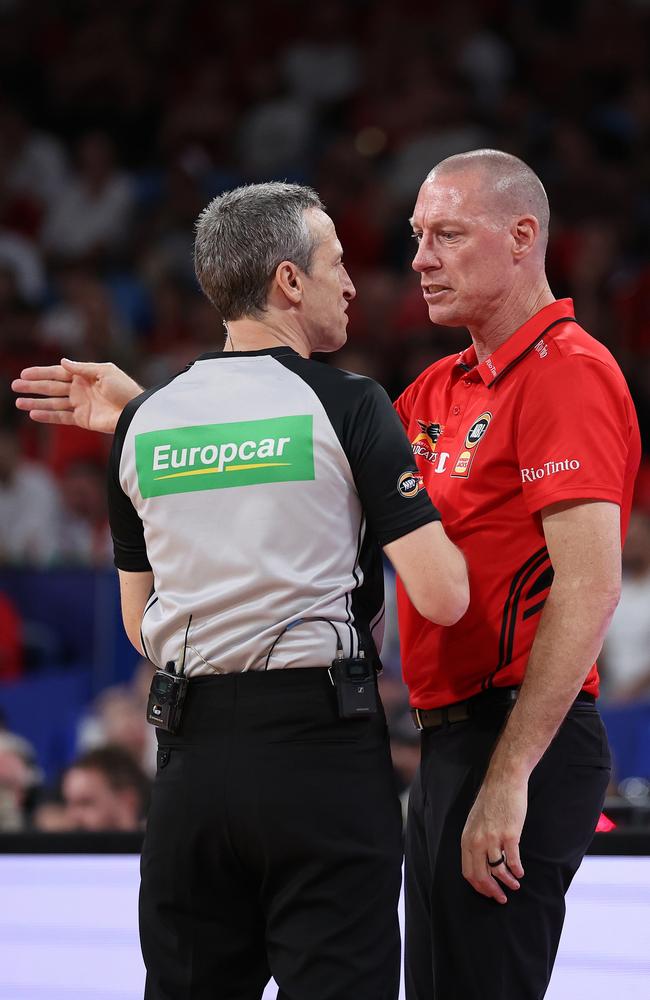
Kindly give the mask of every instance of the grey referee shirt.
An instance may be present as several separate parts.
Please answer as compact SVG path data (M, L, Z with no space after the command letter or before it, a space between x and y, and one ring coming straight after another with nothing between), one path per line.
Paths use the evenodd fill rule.
M346 654L377 656L383 632L383 573L380 547L439 517L424 489L408 442L385 391L371 380L302 357L288 347L260 351L205 354L172 380L133 399L122 413L115 434L109 469L109 509L116 567L128 571L153 571L154 588L144 611L141 633L146 656L158 666L181 657L188 623L185 669L188 677L224 672L329 665L336 652L336 631Z

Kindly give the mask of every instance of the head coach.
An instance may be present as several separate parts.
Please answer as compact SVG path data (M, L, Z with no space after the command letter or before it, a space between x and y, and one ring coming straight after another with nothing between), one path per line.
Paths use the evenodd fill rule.
M198 219L194 261L201 286L227 325L226 349L203 355L176 377L128 402L117 423L109 469L109 506L125 628L134 645L158 667L149 701L150 722L160 723L158 762L141 864L140 926L149 1000L258 1000L272 973L286 1000L394 1000L398 992L400 949L397 907L401 876L401 826L383 714L376 690L383 617L382 545L422 615L444 625L458 620L468 605L465 559L448 539L418 475L411 448L389 399L376 382L309 360L312 351L334 351L346 341L347 306L354 294L333 224L312 189L273 182L234 190L215 199Z
M595 704L598 688L596 658L619 594L622 538L627 526L640 447L637 419L625 381L612 355L577 324L571 299L555 300L544 273L550 211L544 189L537 175L518 158L492 149L450 157L433 169L421 187L411 222L417 247L414 262L432 323L469 329L472 346L429 367L395 403L431 498L442 513L448 533L467 557L472 597L467 615L446 631L424 621L402 588L399 596L401 647L415 723L422 731L421 769L412 789L407 829L406 906L407 918L406 971L408 1000L541 1000L548 985L564 919L564 895L592 837L608 781L610 762L606 736Z

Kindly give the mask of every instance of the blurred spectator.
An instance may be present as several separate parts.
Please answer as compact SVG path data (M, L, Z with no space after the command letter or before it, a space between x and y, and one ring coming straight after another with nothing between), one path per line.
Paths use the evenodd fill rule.
M195 289L198 297L193 265L194 224L206 201L200 182L200 175L193 167L192 158L179 156L168 163L162 178L161 195L154 203L143 224L143 243L140 256L140 269L144 278L153 285L169 277Z
M115 356L121 352L128 341L128 333L120 324L106 288L89 266L69 262L57 269L55 286L58 300L44 312L39 327L39 338L45 344L55 346L59 352L81 354L85 357L95 357L99 360Z
M462 73L470 82L475 94L477 102L488 109L494 108L505 96L507 83L513 75L514 61L512 50L499 35L485 25L477 24L477 12L473 4L464 3L457 6L455 11L462 34L457 47L458 53L457 64Z
M236 120L230 81L224 67L214 60L207 63L199 64L181 94L174 98L161 127L161 143L164 149L173 156L191 153L195 157L201 153L206 167L221 163L228 150Z
M648 514L635 511L632 515L623 554L623 575L620 601L612 619L606 638L600 662L603 680L603 700L621 703L650 698L650 518Z
M2 290L0 300L4 306L13 299L19 298L30 304L40 304L45 295L46 281L45 273L40 255L35 245L23 237L4 228L0 228L0 268L2 272Z
M136 669L130 685L117 685L106 688L94 701L88 713L81 721L78 734L78 747L82 752L108 745L118 746L127 751L140 766L145 773L152 777L155 773L157 743L154 728L146 722L146 705L153 667L150 662L143 659Z
M85 135L79 142L76 159L77 169L48 215L43 232L43 242L48 251L57 257L78 259L91 257L99 260L109 252L117 250L126 240L133 198L129 179L116 168L115 148L106 133L96 132Z
M242 119L239 132L238 147L241 161L245 166L247 176L252 180L258 181L286 174L298 178L306 174L308 153L312 136L313 117L309 106L284 91L276 68L271 62L254 68L257 77L261 100L250 108Z
M66 771L62 783L63 797L72 829L95 831L138 831L143 827L149 800L149 780L129 753L121 747L105 746L88 752L76 760Z
M337 103L350 96L360 81L360 53L351 38L349 12L340 0L320 0L320 2L304 10L301 27L304 34L303 38L288 46L283 57L283 69L291 89L304 103L325 104Z
M108 522L104 465L92 462L77 461L69 464L61 476L60 485L62 502L59 525L57 529L57 561L66 564L78 564L92 566L112 565L113 559L112 541Z
M53 559L57 549L56 531L60 516L60 506L58 490L54 480L43 468L22 458L20 441L17 424L18 412L7 404L0 430L0 563L19 563L31 565L48 565Z
M0 733L0 831L6 832L22 830L27 826L31 794L39 780L39 775L33 763L34 759L32 748L23 738L3 730Z
M17 679L21 674L23 659L22 624L20 617L14 605L7 595L0 591L0 682Z
M74 829L69 813L63 801L53 796L40 800L33 811L31 819L31 828L39 832L50 833L68 832Z
M46 364L58 360L55 356L44 356L37 339L37 310L27 286L32 279L28 277L22 285L25 275L21 273L22 264L13 255L18 238L0 231L0 375L4 376L7 383L26 365L40 362ZM7 253L9 241L13 243L12 253ZM41 290L35 293L35 298L40 299Z
M16 108L5 106L0 112L0 146L6 158L6 170L7 186L13 193L34 198L40 210L44 210L53 204L62 193L66 180L67 170L66 155L63 145L51 135L32 129L24 115Z

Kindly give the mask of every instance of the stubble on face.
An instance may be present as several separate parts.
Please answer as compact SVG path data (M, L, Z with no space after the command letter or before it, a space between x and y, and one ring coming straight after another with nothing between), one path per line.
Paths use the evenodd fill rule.
M469 326L477 322L486 309L493 308L505 290L509 257L511 215L506 213L497 193L491 189L477 170L463 170L455 173L443 172L439 176L434 170L421 187L411 222L420 244L413 266L420 275L430 320L435 324L447 326Z

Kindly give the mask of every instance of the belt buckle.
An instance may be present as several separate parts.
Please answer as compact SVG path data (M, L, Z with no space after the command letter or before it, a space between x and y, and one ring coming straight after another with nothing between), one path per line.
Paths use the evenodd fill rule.
M416 730L421 732L424 728L421 720L420 709L415 707L413 710L413 716L415 724Z

